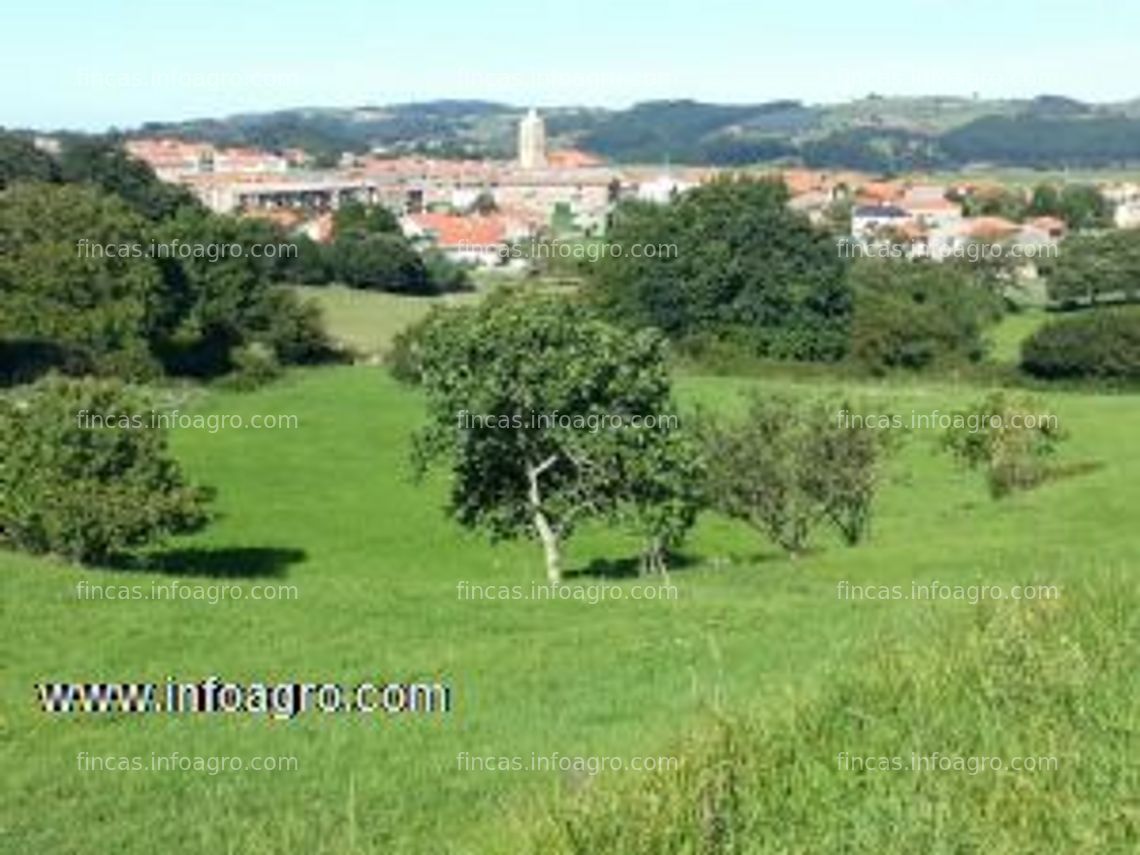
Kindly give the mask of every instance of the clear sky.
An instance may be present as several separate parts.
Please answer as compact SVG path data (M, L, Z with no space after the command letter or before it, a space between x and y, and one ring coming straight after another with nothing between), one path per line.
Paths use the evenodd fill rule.
M349 106L441 98L481 98L523 105L570 104L624 106L639 100L683 97L735 103L794 97L808 102L840 101L869 94L945 94L1024 97L1047 92L1102 102L1140 97L1140 3L1135 0L644 0L411 0L192 0L5 0L0 16L0 126L99 129L109 126L303 106Z

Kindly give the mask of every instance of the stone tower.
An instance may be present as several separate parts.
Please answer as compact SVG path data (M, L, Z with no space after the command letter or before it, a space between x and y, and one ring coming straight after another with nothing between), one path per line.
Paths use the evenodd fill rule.
M546 165L546 146L544 121L539 117L535 109L531 108L526 117L519 122L518 141L518 154L519 166L525 170L543 169Z

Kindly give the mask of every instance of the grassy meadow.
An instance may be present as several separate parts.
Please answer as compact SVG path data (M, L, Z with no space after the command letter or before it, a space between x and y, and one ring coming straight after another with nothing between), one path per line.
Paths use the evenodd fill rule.
M584 833L576 848L548 829L551 808L645 782L645 772L464 771L456 755L672 756L725 716L776 722L820 694L867 678L877 694L862 723L842 732L824 710L792 741L755 743L793 753L813 770L810 806L792 792L765 791L764 821L785 830L765 851L848 851L834 832L864 802L903 832L922 826L940 831L932 837L901 833L899 839L940 852L1036 852L1017 812L1001 813L1015 793L1047 800L1054 790L1019 784L1016 776L943 779L911 810L901 777L862 786L834 765L837 733L851 751L980 753L978 741L999 747L1006 718L985 719L984 706L950 705L969 721L938 714L953 699L939 690L905 691L907 668L963 645L990 661L975 620L983 608L966 602L848 601L837 598L837 584L1045 584L1058 586L1063 611L1090 585L1100 606L1135 596L1140 496L1140 397L1067 393L1044 396L1072 437L1060 453L1063 462L1102 464L999 503L989 499L982 480L934 451L933 431L912 431L895 462L878 504L870 542L853 550L822 536L813 552L793 561L743 525L703 517L671 577L675 600L471 601L457 597L457 582L526 586L542 579L540 551L534 543L492 544L446 519L442 478L416 484L409 475L409 436L422 416L421 400L373 365L297 370L253 393L211 391L193 404L201 413L296 415L294 429L176 430L171 444L192 478L217 488L217 520L200 534L173 540L131 569L84 569L0 551L0 605L4 627L0 697L0 760L5 768L0 850L7 852L371 852L594 851L696 851L693 837L630 839L604 833L614 816L592 807L597 837ZM452 712L419 716L307 713L286 721L251 715L49 715L40 710L33 686L40 681L197 681L212 675L238 682L444 680L455 692ZM1079 753L1065 717L1035 719L1018 734L1025 754L1060 754L1067 777L1045 806L1064 827L1049 836L1073 852L1129 851L1140 817L1120 768L1137 768L1136 643L1099 672L1115 682L1081 685L1117 751ZM676 378L681 404L733 408L749 384L810 394L833 390L902 415L954 409L981 395L981 389L941 382L829 384L687 375ZM255 773L79 771L77 754L103 755L294 756L296 770ZM295 601L94 601L76 596L82 580L97 586L164 583L296 586ZM343 337L373 351L428 304L388 297L359 310L366 295L323 289L322 302ZM636 554L637 541L621 532L591 528L569 543L570 587L613 584L630 593L639 579L602 575ZM676 817L641 794L630 803L630 829ZM757 756L756 777L784 767ZM982 825L955 837L955 823L968 817ZM886 649L903 657L868 672ZM1114 631L1121 616L1093 611ZM1050 634L1047 655L1066 638Z
M424 317L434 304L461 305L480 298L477 292L462 293L430 298L364 290L341 285L324 286L293 286L293 290L301 297L318 305L335 340L353 352L363 356L383 355L393 338L400 330Z

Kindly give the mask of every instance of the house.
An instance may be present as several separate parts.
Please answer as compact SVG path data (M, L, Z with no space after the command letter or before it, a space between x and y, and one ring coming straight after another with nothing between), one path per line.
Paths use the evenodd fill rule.
M126 141L125 150L133 157L147 164L160 180L173 183L189 176L194 176L212 172L216 150L212 145L201 143L187 143L180 140L167 138L143 138Z
M998 216L983 216L967 219L963 221L962 235L968 239L981 242L996 243L1007 240L1020 232L1022 227L1017 223Z
M805 214L815 223L822 222L826 211L833 200L832 194L824 190L812 190L792 196L788 202L789 209Z
M239 147L222 149L215 153L213 161L213 170L218 173L263 174L280 174L289 170L289 160L285 157L254 148Z
M900 206L891 204L872 204L870 205L856 205L852 211L851 237L858 242L876 242L888 230L896 231L904 224L913 220L911 214Z
M509 246L512 241L526 236L526 228L500 215L463 215L439 212L423 212L406 215L401 222L403 233L418 247L432 246L438 249L451 260L459 263L487 267L502 265L509 257Z
M795 197L811 193L826 192L828 188L828 181L824 173L801 169L789 169L781 172L778 177L782 180L788 190L790 196Z
M1124 183L1106 188L1102 194L1114 208L1114 223L1117 228L1123 229L1140 227L1140 186L1130 183Z
M576 149L553 150L547 154L547 165L553 169L578 169L603 166L602 160L594 155Z
M326 244L331 243L334 236L334 218L332 212L325 212L299 226L299 231L317 243Z
M663 204L669 202L675 195L679 195L696 186L694 183L663 174L654 179L638 184L635 197L640 200Z
M1063 238L1067 232L1068 228L1067 224L1062 220L1056 217L1048 216L1041 216L1029 220L1025 225L1029 228L1035 230L1044 234L1050 238L1056 240Z
M953 228L961 222L963 215L962 205L947 198L944 187L930 185L907 188L897 204L917 222L929 230L936 230Z
M193 177L217 173L250 174L282 174L289 168L289 160L285 157L255 148L241 147L219 149L208 143L188 143L174 138L141 138L127 141L125 147L129 154L150 166L160 180L175 183Z
M858 187L856 195L856 204L867 206L888 205L899 202L903 197L905 191L900 185L892 182L871 181L862 184Z

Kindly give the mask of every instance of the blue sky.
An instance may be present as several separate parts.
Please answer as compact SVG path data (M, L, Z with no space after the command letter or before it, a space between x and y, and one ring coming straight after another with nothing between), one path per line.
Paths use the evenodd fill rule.
M990 97L1053 93L1100 101L1140 97L1140 4L1132 0L818 0L812 2L744 0L531 0L423 0L419 2L260 0L43 0L11 0L0 15L0 125L84 129L309 105L349 106L437 98L483 98L519 104L627 105L639 100L687 97L720 102L753 102L789 97L817 103L844 100L868 94L979 94Z

